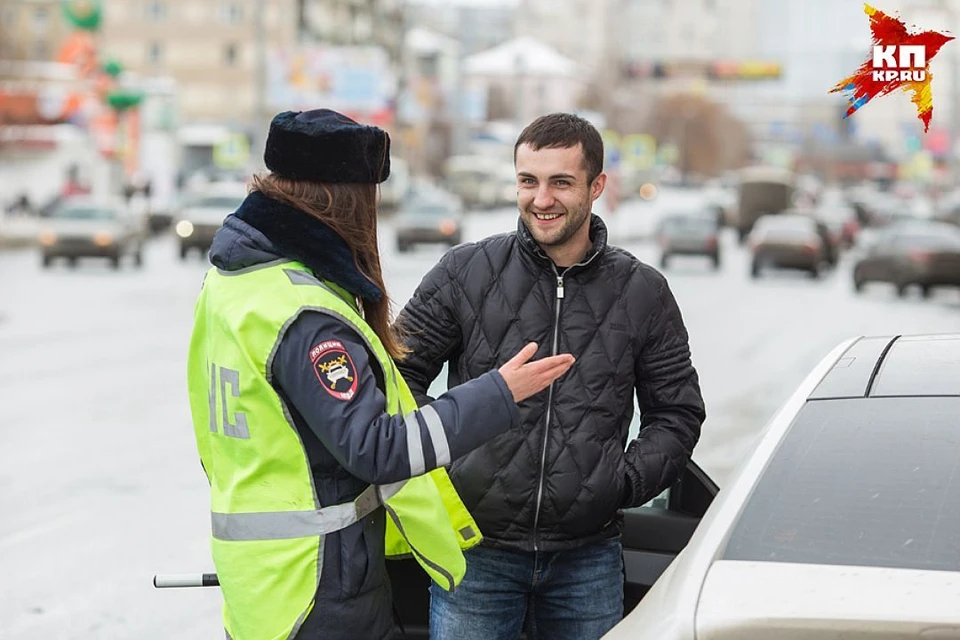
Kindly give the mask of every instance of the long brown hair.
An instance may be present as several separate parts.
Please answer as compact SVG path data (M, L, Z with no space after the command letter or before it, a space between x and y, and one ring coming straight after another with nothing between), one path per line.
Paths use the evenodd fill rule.
M379 254L377 228L377 184L356 184L318 183L292 180L269 173L254 175L251 188L266 196L294 207L318 219L341 237L351 249L356 268L382 291L382 297L377 301L362 299L363 317L379 338L389 355L395 359L402 359L409 351L403 344L398 329L390 324L390 302L383 280Z

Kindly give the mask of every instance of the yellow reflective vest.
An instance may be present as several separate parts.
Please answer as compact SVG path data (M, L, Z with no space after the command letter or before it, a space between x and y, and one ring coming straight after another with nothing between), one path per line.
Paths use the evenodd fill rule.
M208 270L195 310L195 322L188 355L188 389L197 447L210 485L212 520L212 553L224 600L223 624L232 640L275 640L293 638L312 607L322 572L324 536L353 524L381 505L387 510L386 553L389 558L412 555L439 586L452 591L466 573L462 550L480 543L480 531L458 496L443 467L404 482L366 488L352 503L320 505L306 453L285 405L272 386L271 361L286 328L304 311L325 313L340 319L362 336L384 372L386 413L405 415L417 408L414 398L376 334L364 322L352 297L335 283L319 280L301 263L280 260L237 272Z

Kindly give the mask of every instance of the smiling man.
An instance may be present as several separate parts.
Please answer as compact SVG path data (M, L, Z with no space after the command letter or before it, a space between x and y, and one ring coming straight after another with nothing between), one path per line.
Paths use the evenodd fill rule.
M427 275L397 319L411 353L398 366L420 405L430 401L426 391L447 361L449 389L509 359L518 347L535 340L544 354L570 352L578 362L547 389L520 403L522 427L500 436L451 464L450 477L485 537L479 546L465 552L467 570L463 582L453 594L431 585L431 638L438 640L515 640L525 628L530 639L587 640L599 638L622 618L623 574L620 509L644 504L677 480L698 441L705 410L681 313L663 275L625 251L607 244L607 228L591 207L604 190L603 145L599 132L587 121L571 114L551 114L537 119L520 134L514 149L520 218L517 231L454 247ZM627 445L635 395L642 417L640 435Z

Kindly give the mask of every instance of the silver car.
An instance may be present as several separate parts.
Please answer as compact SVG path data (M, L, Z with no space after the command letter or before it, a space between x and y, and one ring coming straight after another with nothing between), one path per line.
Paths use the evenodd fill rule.
M609 640L776 640L960 638L960 363L960 335L856 338L842 343L818 364L758 437L755 447L709 507L692 537L676 558L653 549L681 541L685 533L674 525L682 511L671 506L641 537L627 538L632 528L628 520L624 535L627 589L642 590L657 572L656 560L669 565L634 609L604 639Z
M182 260L186 259L191 249L196 249L201 255L205 255L211 247L215 234L221 227L225 218L240 207L247 195L247 186L243 183L215 183L201 188L196 192L187 196L184 203L180 208L174 224L174 231L179 240L179 255Z
M122 258L129 255L137 268L143 265L143 247L147 233L146 219L129 210L119 198L80 196L67 199L55 206L41 222L38 237L43 267L50 267L56 258L65 258L71 267L75 267L79 258L94 257L108 259L114 268L119 268Z

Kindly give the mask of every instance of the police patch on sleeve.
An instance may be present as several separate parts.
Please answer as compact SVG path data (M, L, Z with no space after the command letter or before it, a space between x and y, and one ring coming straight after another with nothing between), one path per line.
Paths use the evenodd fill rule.
M337 399L347 401L353 398L356 392L358 384L356 368L344 345L339 340L330 340L318 344L311 349L309 356L313 364L314 373L325 390Z

